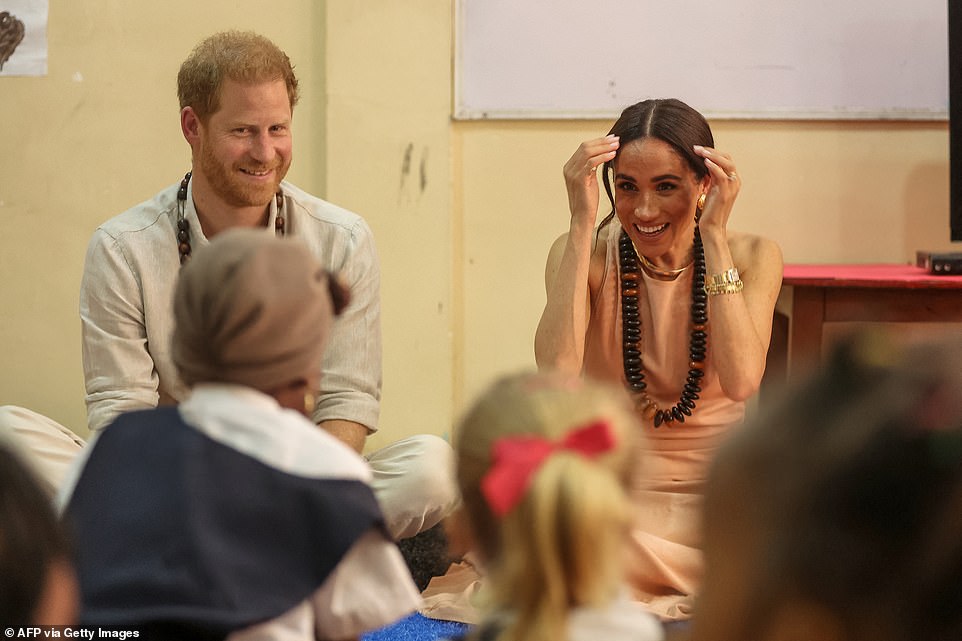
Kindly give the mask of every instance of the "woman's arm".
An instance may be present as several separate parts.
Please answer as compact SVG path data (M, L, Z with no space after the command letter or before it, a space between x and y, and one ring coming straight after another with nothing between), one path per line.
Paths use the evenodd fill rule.
M741 292L709 295L710 351L724 394L735 400L745 400L757 392L764 372L771 333L773 310L782 279L782 258L780 249L774 242L757 236L729 233L727 225L732 206L741 185L731 157L711 149L700 149L711 176L711 183L699 226L703 242L708 277L736 268L744 287Z
M730 238L727 262L722 251L711 252L718 260L719 267L714 267L706 246L706 260L709 275L725 271L728 261L738 269L744 288L739 294L709 295L710 346L713 361L723 390L732 399L745 400L758 391L764 373L772 326L773 312L782 277L782 257L780 249L773 241L755 236L741 235Z
M618 145L617 137L608 136L583 143L563 167L571 215L569 231L557 239L549 253L545 273L547 301L535 335L535 358L540 369L555 369L574 374L580 373L584 355L584 345L588 322L590 293L589 280L594 225L599 203L599 189L596 167L602 163L614 158Z

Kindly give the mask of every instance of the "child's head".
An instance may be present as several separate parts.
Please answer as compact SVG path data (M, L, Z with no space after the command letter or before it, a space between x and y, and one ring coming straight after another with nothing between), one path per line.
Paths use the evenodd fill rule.
M695 618L695 638L717 641L784 639L831 639L887 641L962 639L962 344L935 344L898 350L879 335L863 334L843 345L823 371L762 413L719 451L707 488L705 520L706 577Z
M79 593L68 541L55 514L49 498L32 471L5 442L0 447L0 620L7 625L73 625L77 621Z
M559 607L561 622L566 607L599 603L612 597L620 582L621 554L632 515L626 491L630 482L641 437L630 402L622 390L557 374L522 374L501 379L483 394L462 420L456 437L457 476L470 529L489 571L494 605L517 610L521 620L547 605L547 612ZM532 455L537 459L529 477L524 472Z

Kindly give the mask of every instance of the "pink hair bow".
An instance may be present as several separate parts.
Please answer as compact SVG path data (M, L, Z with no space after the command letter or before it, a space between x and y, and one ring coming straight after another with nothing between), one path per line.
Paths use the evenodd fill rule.
M560 440L556 441L537 436L520 436L499 438L492 446L492 467L481 480L481 490L494 514L501 518L517 505L529 487L533 476L548 457L558 451L571 451L591 459L612 449L616 442L610 424L604 420L599 420L581 428L575 428Z

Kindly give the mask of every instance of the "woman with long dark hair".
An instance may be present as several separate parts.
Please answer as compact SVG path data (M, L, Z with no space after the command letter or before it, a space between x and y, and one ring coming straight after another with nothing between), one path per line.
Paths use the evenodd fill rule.
M729 218L742 183L732 156L715 149L711 129L703 116L677 99L643 101L625 109L607 136L582 143L564 167L570 211L570 228L551 248L546 267L547 302L536 334L535 349L539 367L619 382L628 388L651 445L651 458L634 489L637 512L629 574L636 597L665 619L685 619L702 570L698 523L706 466L725 433L744 417L745 403L759 388L765 366L774 305L781 281L782 263L780 248L771 240L729 230ZM611 214L595 227L601 183L611 204Z

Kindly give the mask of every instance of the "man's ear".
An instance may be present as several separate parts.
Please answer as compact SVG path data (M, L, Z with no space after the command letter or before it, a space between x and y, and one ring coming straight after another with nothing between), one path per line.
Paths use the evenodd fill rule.
M198 116L191 106L186 106L181 111L180 116L182 132L187 142L193 147L199 140L202 126Z
M771 619L771 623L765 638L769 641L843 641L845 637L842 624L838 617L823 605L804 600L792 600L781 606Z

